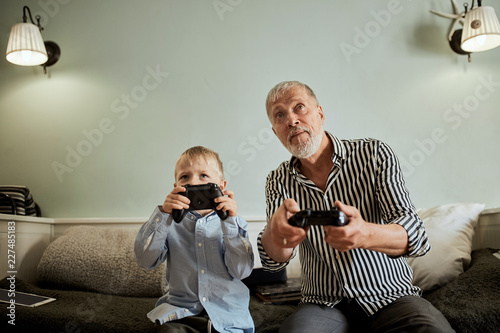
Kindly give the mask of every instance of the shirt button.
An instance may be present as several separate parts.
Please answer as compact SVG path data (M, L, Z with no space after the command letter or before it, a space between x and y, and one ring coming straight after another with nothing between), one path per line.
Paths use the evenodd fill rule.
M155 219L155 222L159 222L160 220L157 216Z
M201 243L202 242L198 243L198 247L202 247L204 245Z
M189 310L188 309L184 309L184 312L188 312Z
M204 296L202 299L203 302L206 302L207 300L206 296L205 298Z
M205 270L203 268L201 271L202 274L205 274Z

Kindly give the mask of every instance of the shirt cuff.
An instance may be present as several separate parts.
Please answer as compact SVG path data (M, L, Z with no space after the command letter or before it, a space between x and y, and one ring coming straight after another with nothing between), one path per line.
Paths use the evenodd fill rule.
M262 266L265 270L275 272L279 271L285 268L294 257L295 257L298 250L298 246L295 247L290 257L284 262L278 262L272 259L267 253L263 247L261 238L263 233L265 229L259 233L257 240L257 245Z
M400 225L406 230L408 237L408 252L403 256L410 257L417 257L425 255L426 253L430 251L430 245L423 224L422 220L417 216L406 216L398 219L392 222Z
M150 217L148 221L148 229L152 232L163 232L167 231L167 225L166 221L171 215L161 210L161 206L157 206Z
M225 220L221 220L221 228L222 226L223 235L229 237L234 237L238 235L238 234L247 239L248 233L246 229L247 224L245 220L244 220L238 216L228 216Z

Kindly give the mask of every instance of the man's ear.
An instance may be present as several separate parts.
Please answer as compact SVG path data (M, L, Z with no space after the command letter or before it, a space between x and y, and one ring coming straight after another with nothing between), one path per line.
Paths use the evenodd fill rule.
M323 125L325 122L325 118L323 110L321 105L316 106L318 107L318 112L320 115L320 117L322 120Z

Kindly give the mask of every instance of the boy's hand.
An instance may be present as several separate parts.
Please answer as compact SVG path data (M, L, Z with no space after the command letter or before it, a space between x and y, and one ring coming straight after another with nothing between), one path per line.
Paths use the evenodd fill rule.
M223 196L215 198L214 202L218 203L217 207L215 208L218 210L228 211L228 215L231 216L236 216L237 214L237 205L234 199L234 192L228 190L224 190L223 192Z
M162 206L162 210L167 213L172 214L172 209L189 209L189 205L190 201L187 197L177 193L185 192L186 188L182 186L177 186L168 194Z

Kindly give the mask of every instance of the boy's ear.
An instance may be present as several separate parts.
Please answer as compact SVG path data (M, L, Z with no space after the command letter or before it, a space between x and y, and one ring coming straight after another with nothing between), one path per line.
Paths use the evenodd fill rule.
M223 192L224 190L227 185L227 180L223 180L219 183L219 187L220 187Z

